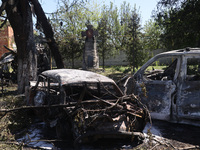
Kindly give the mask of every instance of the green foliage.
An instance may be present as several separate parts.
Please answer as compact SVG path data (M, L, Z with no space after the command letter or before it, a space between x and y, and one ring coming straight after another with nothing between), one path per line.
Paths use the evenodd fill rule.
M115 70L122 73L126 74L130 72L131 70L131 68L130 67L118 66L114 66L114 70Z
M136 68L137 67L142 64L143 64L147 55L143 50L142 41L142 37L140 23L140 16L136 9L137 8L131 8L131 6L125 2L122 4L120 10L111 2L109 6L104 5L100 7L99 6L98 2L92 1L81 3L81 1L76 1L76 2L68 0L62 0L62 4L57 13L52 15L52 19L51 20L54 27L55 35L56 39L58 43L63 57L67 60L71 60L73 68L74 61L81 58L84 47L85 38L81 36L81 32L86 30L86 24L92 24L94 28L98 31L97 43L97 47L100 58L103 62L103 67L105 64L105 60L112 56L116 55L119 51L123 51L127 54L127 58L132 66L134 64Z
M170 1L164 0L160 0L157 6L158 8L157 12L155 13L155 17L157 22L164 31L161 37L161 39L167 49L177 49L187 47L196 47L200 46L200 31L199 26L200 16L199 18L200 11L199 6L200 8L200 1L193 0L187 1L189 0L174 0Z
M126 4L125 1L121 7L121 24L123 27L122 33L122 37L121 48L126 52L127 56L127 58L134 69L143 64L147 55L143 49L142 51L142 40L141 35L142 37L140 21L140 16L136 9L137 8L131 9L131 8L129 4Z
M63 0L62 3L63 3L56 13L51 16L52 18L52 23L54 27L54 31L57 43L64 59L65 60L71 60L72 68L74 68L74 63L75 59L79 59L80 58L82 54L82 50L84 49L84 39L81 35L81 32L86 29L86 22L96 22L95 13L93 13L89 10L85 8L86 3L76 1Z
M1 143L0 145L0 149L21 149L23 145L23 142L21 145L20 143L15 145L15 140L21 136L21 134L25 134L26 130L26 129L32 122L32 120L30 116L33 112L30 110L23 110L21 111L16 111L5 113L6 112L1 112L0 115L0 139ZM16 85L12 86L14 85L4 88L4 93L5 94L1 95L0 100L1 109L12 109L25 105L23 97L17 96L17 87Z
M160 27L155 21L151 20L149 20L145 25L143 29L144 32L142 40L143 49L145 50L149 50L152 51L158 49L164 48L164 45L163 47L161 40L160 42L160 37L162 33L162 29Z
M110 2L110 6L109 8L104 5L102 8L101 13L101 17L98 22L98 28L97 26L98 34L98 50L100 58L102 58L103 62L103 69L105 64L105 62L103 61L111 56L115 55L119 49L116 49L120 46L119 45L118 33L120 29L119 29L120 27L118 17L119 19L117 7L114 7L112 2L111 4Z
M124 67L120 66L115 66L115 68L113 68L117 71L122 72L124 71Z

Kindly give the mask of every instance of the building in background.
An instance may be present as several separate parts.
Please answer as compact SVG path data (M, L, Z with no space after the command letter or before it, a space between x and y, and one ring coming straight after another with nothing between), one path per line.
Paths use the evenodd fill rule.
M9 51L4 47L4 45L9 48L12 49L16 50L16 47L14 39L14 35L13 30L9 23L6 23L0 30L0 57L5 53ZM1 24L3 22L1 21L0 21Z

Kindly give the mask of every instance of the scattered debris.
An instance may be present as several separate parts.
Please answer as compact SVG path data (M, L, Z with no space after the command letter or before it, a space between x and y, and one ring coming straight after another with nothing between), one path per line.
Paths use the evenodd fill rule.
M115 82L111 79L102 75L93 72L73 69L56 69L42 72L38 77L38 82L31 82L30 95L29 99L27 100L29 105L35 106L35 113L39 116L48 124L52 127L56 127L58 137L63 138L72 138L75 144L85 143L102 139L125 139L134 140L143 139L144 137L142 132L146 124L149 120L149 113L147 109L135 95L124 95Z

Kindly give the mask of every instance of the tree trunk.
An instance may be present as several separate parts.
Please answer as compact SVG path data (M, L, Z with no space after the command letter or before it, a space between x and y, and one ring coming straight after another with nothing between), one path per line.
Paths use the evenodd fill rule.
M49 48L50 48L55 60L57 67L58 68L64 68L64 66L61 55L59 51L57 43L55 41L52 28L46 17L44 12L39 2L37 1L39 0L31 0L32 4L33 3L35 11L35 13L37 17L37 19L42 26L43 30L44 33L48 42Z
M102 53L103 65L103 70L105 70L105 52L104 47Z
M74 69L74 52L72 48L72 56L71 54L72 60L72 69Z
M18 93L22 94L25 90L25 86L28 86L30 80L36 80L37 74L37 63L36 50L34 41L33 30L32 15L31 10L29 4L27 0L22 0L18 1L17 0L13 1L10 1L7 3L6 10L7 15L10 23L14 31L15 42L17 46L18 67Z

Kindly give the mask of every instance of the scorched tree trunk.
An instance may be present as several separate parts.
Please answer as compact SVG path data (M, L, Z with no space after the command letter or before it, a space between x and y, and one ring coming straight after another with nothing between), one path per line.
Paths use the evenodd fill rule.
M12 27L14 31L14 36L17 48L18 64L18 93L24 93L25 89L25 87L29 85L29 81L32 80L36 80L37 70L37 61L36 52L33 33L33 28L32 15L28 0L9 0L6 6L6 10L7 16Z

